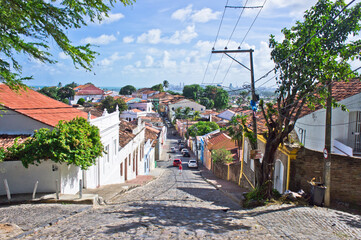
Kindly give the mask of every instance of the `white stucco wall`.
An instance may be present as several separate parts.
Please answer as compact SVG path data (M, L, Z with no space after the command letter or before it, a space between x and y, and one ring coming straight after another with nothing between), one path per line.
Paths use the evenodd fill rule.
M132 109L137 109L147 112L152 112L152 103L148 102L144 103L131 102L133 103L128 103L129 108Z
M42 123L24 115L23 115L11 110L8 110L4 111L0 110L0 134L15 134L13 135L20 134L33 134L35 129L45 128L49 128L52 129L52 127L43 123Z
M182 100L178 102L173 104L169 104L169 109L173 111L174 111L178 108L182 107L183 109L189 107L190 107L191 111L197 111L204 112L206 109L206 107L195 102L193 102L189 100Z
M297 120L295 127L297 133L299 138L306 148L311 149L317 151L323 151L325 144L325 133L326 109L320 109ZM335 139L342 143L346 145L350 145L351 131L354 126L355 122L350 118L356 111L361 111L361 93L340 101L340 103L345 105L349 112L340 110L342 108L336 108L332 110L332 115L331 152L335 152L334 145L334 141ZM305 139L304 137L302 134L305 134Z
M60 165L48 160L43 162L38 166L30 165L29 168L25 168L20 161L6 161L0 163L0 172L1 170L0 179L0 195L6 195L4 184L4 179L7 179L11 194L26 193L31 193L33 192L36 181L39 181L37 191L43 193L47 192L51 193L56 192L56 180L58 180L59 188L59 192L66 194L75 194L79 189L79 180L81 177L81 172L77 166L68 166L64 164Z

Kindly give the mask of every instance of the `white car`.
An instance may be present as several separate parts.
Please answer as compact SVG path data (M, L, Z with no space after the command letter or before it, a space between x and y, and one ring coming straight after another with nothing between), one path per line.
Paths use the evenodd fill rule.
M184 148L181 150L182 155L183 154L185 153L183 152L188 152L188 149Z
M170 150L170 152L175 153L176 151L175 147L171 147Z
M198 167L197 162L196 160L189 160L188 163L188 168L197 168Z

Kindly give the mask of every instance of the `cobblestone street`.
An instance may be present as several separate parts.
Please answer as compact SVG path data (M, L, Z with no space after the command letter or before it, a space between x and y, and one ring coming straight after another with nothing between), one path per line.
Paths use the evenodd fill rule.
M183 158L183 171L180 175L178 168L171 165L172 161L160 161L158 167L163 168L164 172L159 178L145 185L116 196L112 198L108 205L95 208L77 205L45 204L6 206L0 208L1 223L12 223L16 224L26 231L36 228L35 232L20 235L20 239L361 239L361 220L360 216L323 208L311 207L299 207L288 205L262 207L251 210L245 210L203 179L198 170L188 169L186 163L189 158ZM180 157L179 153L171 157Z

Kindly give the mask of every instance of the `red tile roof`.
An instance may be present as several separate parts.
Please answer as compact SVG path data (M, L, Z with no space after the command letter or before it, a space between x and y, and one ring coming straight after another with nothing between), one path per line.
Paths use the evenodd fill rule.
M126 146L135 136L133 133L133 129L134 129L138 126L134 123L136 122L129 122L121 119L120 122L119 127L119 145L122 147Z
M84 85L81 85L77 87L74 88L75 92L75 95L103 95L104 93L105 92L101 89L96 87L92 84L88 84Z
M9 147L13 146L15 139L19 137L18 142L16 143L20 144L24 142L25 142L26 139L30 137L30 135L11 135L4 134L0 135L0 148L4 148L5 149Z
M224 133L220 133L222 132L212 135L207 141L208 147L208 149L212 150L217 149L221 149L223 148L228 150L232 149L237 148L237 146L234 140L231 139L231 137Z
M20 90L16 92L10 89L7 85L0 83L0 104L9 109L29 117L33 119L46 124L54 127L60 120L64 120L69 121L76 117L80 117L87 118L87 113L81 111L66 104L53 99L46 96L42 94L30 89L24 90Z

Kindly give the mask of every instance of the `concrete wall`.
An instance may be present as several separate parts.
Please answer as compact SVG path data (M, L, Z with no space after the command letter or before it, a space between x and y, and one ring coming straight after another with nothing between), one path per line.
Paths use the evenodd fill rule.
M48 160L42 162L39 166L31 165L27 169L22 165L21 161L6 161L0 163L0 172L1 170L0 179L0 195L6 195L4 184L3 185L4 179L7 179L11 194L28 193L32 193L37 180L38 184L37 192L56 192L56 181L58 178L59 190L60 192L66 194L75 194L79 189L79 180L81 177L81 172L79 168L75 166L68 166L64 164L60 165Z
M182 107L184 109L188 107L190 107L191 111L197 111L204 112L206 109L206 107L195 102L188 100L183 100L181 101L173 104L169 104L169 109L173 111L174 111L178 108Z
M332 164L331 167L331 199L332 203L342 202L354 205L361 206L361 158L356 158L343 156L332 154L331 159ZM296 159L291 161L291 173L290 190L297 191L301 189L309 193L310 191L310 186L308 183L311 179L315 177L316 181L323 180L324 166L323 153L310 150L304 148L299 151Z
M35 120L31 118L11 110L5 110L7 111L0 110L0 134L15 134L13 135L20 134L33 134L35 129L46 128L53 129L50 126Z

